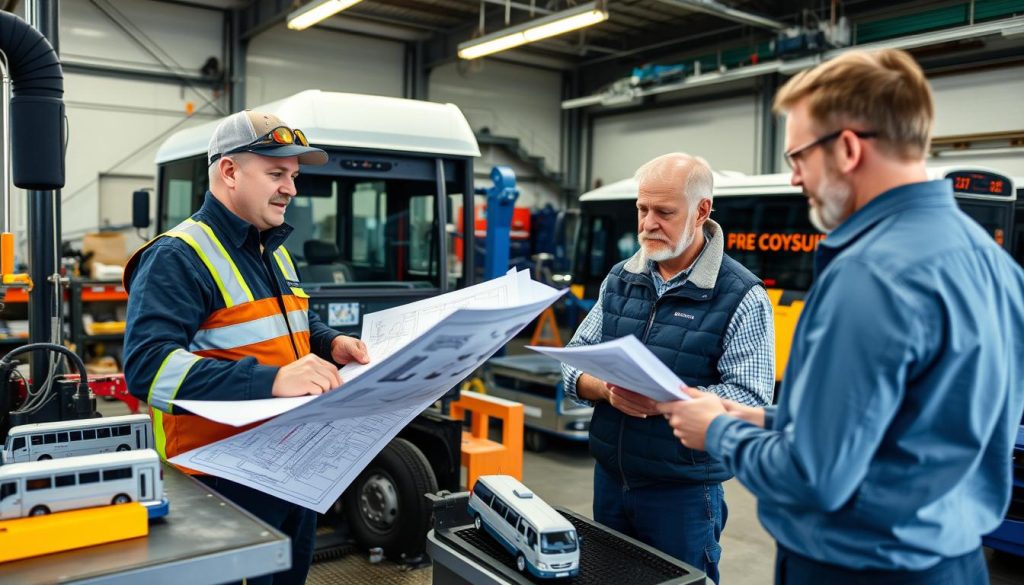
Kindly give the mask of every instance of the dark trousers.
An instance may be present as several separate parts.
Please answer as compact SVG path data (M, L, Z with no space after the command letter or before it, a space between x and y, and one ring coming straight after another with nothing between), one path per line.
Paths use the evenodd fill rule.
M986 562L981 548L962 556L945 559L931 568L919 571L885 570L856 570L819 562L792 552L781 546L777 546L777 554L775 576L776 585L967 585L988 585L989 577Z
M304 585L311 564L314 549L317 517L316 512L228 480L204 475L196 478L239 506L285 534L291 539L291 568L287 571L245 579L248 585Z
M720 483L664 484L625 489L621 481L596 464L595 468L594 491L594 520L704 571L711 581L719 582L718 564L721 554L719 541L727 519L728 511L724 499L724 491Z

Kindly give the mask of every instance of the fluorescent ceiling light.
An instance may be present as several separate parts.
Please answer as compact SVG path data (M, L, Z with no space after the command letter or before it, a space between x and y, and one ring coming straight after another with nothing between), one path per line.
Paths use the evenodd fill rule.
M287 27L294 30L303 30L361 1L362 0L316 0L290 13L287 18Z
M458 44L458 56L463 59L474 59L532 42L552 37L598 23L608 19L609 15L602 1L600 9L597 2L590 2L579 6L511 27L462 43Z

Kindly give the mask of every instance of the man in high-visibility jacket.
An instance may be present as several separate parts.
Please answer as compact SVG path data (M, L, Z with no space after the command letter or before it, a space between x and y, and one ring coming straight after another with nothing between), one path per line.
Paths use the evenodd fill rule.
M282 244L293 229L283 219L288 205L296 195L295 179L301 165L320 165L329 160L325 151L310 147L304 135L270 114L245 110L227 117L215 130L208 149L210 189L200 210L135 253L125 268L124 282L129 294L125 348L125 375L131 393L150 404L158 450L165 459L244 431L182 412L171 402L177 399L236 400L319 394L341 385L336 364L369 361L364 343L331 330L308 308L308 296L302 290L294 263ZM292 569L248 583L304 583L312 557L316 520L315 512L241 485L186 469L189 473L292 538Z

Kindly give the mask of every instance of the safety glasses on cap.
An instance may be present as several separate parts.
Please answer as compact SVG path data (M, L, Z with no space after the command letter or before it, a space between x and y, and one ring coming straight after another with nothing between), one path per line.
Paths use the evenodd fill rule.
M298 129L292 129L285 126L279 126L246 146L245 148L250 148L255 146L259 146L276 144L285 145L298 144L302 146L309 146L309 142L302 131Z

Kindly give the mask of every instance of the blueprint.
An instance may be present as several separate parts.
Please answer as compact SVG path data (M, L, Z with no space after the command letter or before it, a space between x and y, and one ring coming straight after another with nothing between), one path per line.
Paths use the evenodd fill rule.
M534 346L526 347L568 364L599 379L641 394L659 402L690 399L680 388L686 385L635 336L631 335L603 343L566 348L557 348Z
M394 312L395 320L414 313L419 320L438 315L439 320L414 332L404 344L370 365L337 389L311 399L280 401L286 405L276 416L253 429L175 457L170 462L243 484L323 513L366 466L405 425L493 355L546 308L564 293L511 273L506 290L499 287L487 293L497 306L488 306L477 297L452 301L466 304L452 308L443 302L430 305L430 311ZM251 409L245 400L227 404L206 401L178 401L192 413L238 427L255 421L269 412L265 403ZM514 304L521 296L530 302ZM429 312L440 306L441 312Z

